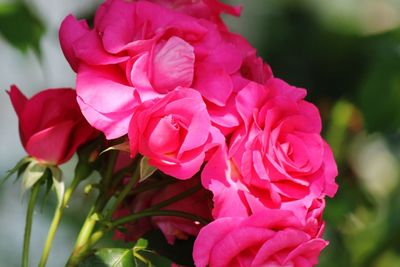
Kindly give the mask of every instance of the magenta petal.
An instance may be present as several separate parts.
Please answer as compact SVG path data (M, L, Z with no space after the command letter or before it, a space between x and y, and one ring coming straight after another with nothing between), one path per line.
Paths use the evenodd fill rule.
M92 139L98 135L98 133L94 128L90 126L86 120L82 117L82 119L77 123L74 126L73 132L71 134L69 139L70 141L67 148L66 147L65 155L65 159L70 159L80 146L86 142L87 141Z
M87 21L82 20L78 21L73 15L68 15L63 21L60 27L59 34L60 44L63 52L66 58L74 71L77 71L79 63L79 60L77 59L73 49L73 46L76 40L77 40L89 32L90 30L86 22Z
M126 1L110 1L101 6L100 15L96 17L96 28L102 33L102 37L103 43L105 50L111 53L119 53L123 49L125 45L134 40L135 32L136 28L135 27L136 8L137 4Z
M225 144L221 144L216 150L207 163L204 168L201 174L201 178L203 187L209 190L211 185L214 180L219 180L226 181L228 173L229 168L228 164L228 160L227 149Z
M127 56L115 56L105 51L102 45L100 37L97 31L93 30L88 33L84 35L73 45L73 49L75 53L75 56L84 62L91 65L102 65L115 64L123 62L128 60L130 58Z
M243 51L239 51L237 47L236 46L232 44L227 42L223 42L216 46L216 47L209 56L207 60L208 64L218 64L222 66L228 74L232 74L240 69L243 59L241 55L239 54Z
M241 194L243 194L239 187L240 186L233 183L227 184L220 180L214 179L211 183L208 189L213 193L213 197L214 207L212 213L214 218L233 217L247 217L249 214L247 205L246 200L242 200Z
M255 255L251 253L244 254L243 252L251 252L251 247L264 242L274 235L274 231L253 226L241 227L243 225L239 225L237 229L228 233L221 238L217 244L216 244L211 252L210 261L210 266L223 266L230 267L228 263L229 263L236 258L240 261L251 262ZM256 266L263 266L261 265L253 265Z
M129 66L131 66L130 73L127 74L130 80L132 85L136 90L139 95L142 102L158 98L163 96L156 91L155 91L150 82L148 75L148 69L149 53L147 52L138 55L129 62ZM129 72L129 67L128 70Z
M193 87L199 91L202 95L205 98L211 102L219 106L224 106L231 94L233 90L233 86L231 78L221 66L215 65L198 64L196 67L195 82Z
M293 249L293 247L296 247L309 239L308 235L302 231L291 229L285 229L278 232L260 248L253 262L253 266L261 266L266 263L267 260L275 254L278 254L279 251L287 249ZM284 264L287 262L280 262L280 264Z
M327 143L324 140L324 145L325 151L324 156L325 188L325 192L329 197L333 197L336 193L338 189L338 185L336 184L335 179L338 174L337 166L335 161L334 158L332 151Z
M82 98L85 103L91 106L101 113L105 113L114 112L114 113L121 112L131 109L135 106L136 102L134 95L134 89L131 87L125 84L124 77L121 73L119 73L117 67L107 66L99 66L95 67L82 65L79 70L77 78L77 95Z
M236 101L236 106L239 113L244 121L246 128L249 126L249 123L252 118L254 109L258 107L265 102L268 92L265 87L257 83L251 82L237 94Z
M124 76L118 72L118 68L110 66L92 66L80 65L77 81L77 90L78 100L83 114L89 123L94 127L104 132L107 138L111 139L119 137L127 133L130 118L132 109L136 106L138 101L134 96L134 89L124 84Z
M279 95L285 96L289 98L294 101L298 101L303 99L307 95L307 91L304 89L289 85L289 84L282 80L277 78L271 78L267 81L266 85L274 94Z
M85 103L82 98L78 97L77 100L82 113L88 122L95 128L103 132L107 139L114 139L120 137L124 135L128 132L129 123L131 119L132 115L132 109L127 109L126 111L115 113L102 113L93 108L92 106Z
M205 267L209 266L210 260L211 251L213 250L214 246L218 246L218 241L220 240L239 225L244 218L221 218L207 225L201 229L195 241L193 251L193 257L196 267Z
M206 111L205 104L202 108L198 109L194 115L187 131L188 131L179 151L178 156L189 150L202 146L208 139L210 131L210 120L209 116Z
M211 103L207 103L207 108L211 118L211 121L220 126L228 128L232 128L240 125L239 116L235 104L235 94L232 94L230 98L228 100L225 106L223 107L218 106Z
M21 92L17 86L13 85L10 87L10 91L8 91L9 97L10 95L11 102L18 117L21 117L21 115L23 111L28 100L26 96Z
M318 263L318 258L320 254L320 253L328 244L328 242L322 239L316 238L318 239L313 239L306 242L302 244L292 251L291 251L286 260L287 262L295 260L301 257L307 260L303 263L302 264L298 264L299 267L303 267L314 266Z
M195 55L193 47L182 39L178 37L171 37L155 54L153 61L152 72L152 83L159 93L166 93L174 89L179 86L186 87L190 87L193 80Z
M179 129L175 126L171 120L171 116L165 117L158 121L155 127L150 127L151 131L148 136L150 137L148 141L149 145L155 154L156 153L165 154L175 152L179 147Z
M79 108L76 102L76 94L74 90L66 88L58 88L56 89L49 89L42 91L35 95L26 102L25 107L20 118L21 131L22 137L28 137L41 130L48 128L61 121L81 118L81 113L79 112ZM23 140L23 144L28 140Z
M188 179L195 175L200 169L201 166L204 161L205 155L205 153L200 153L194 158L190 160L184 162L178 163L172 163L172 161L169 165L164 159L161 163L159 163L151 159L149 160L149 164L154 166L158 168L165 173L179 179L184 180Z
M42 160L48 163L57 164L62 163L66 159L65 154L68 144L69 136L72 130L74 123L73 121L66 121L52 127L36 133L27 140L26 149L27 153L32 156L40 160Z

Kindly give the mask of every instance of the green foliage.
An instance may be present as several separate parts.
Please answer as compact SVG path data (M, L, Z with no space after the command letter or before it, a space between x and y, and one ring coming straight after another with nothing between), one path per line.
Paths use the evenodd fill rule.
M158 255L152 251L148 249L148 241L144 239L139 239L132 249L116 248L106 248L100 249L95 252L82 261L78 266L81 267L148 267L164 267L171 266L171 261L164 258Z
M40 39L45 30L45 26L41 21L30 9L26 3L20 1L16 1L12 3L4 3L0 4L0 34L14 46L23 52L27 52L28 48L33 48L36 52L40 54Z
M42 178L47 174L47 166L41 164L35 161L31 161L24 172L21 184L21 195L22 195L34 185Z
M388 132L400 129L400 54L399 50L400 38L400 28L384 34L374 36L365 40L367 44L370 64L368 70L365 74L364 79L358 92L361 111L364 115L366 127L371 132L379 131Z
M163 234L160 230L156 230L150 232L145 235L145 237L149 242L149 247L155 251L159 254L171 260L177 264L189 267L194 265L192 257L193 244L195 239L191 237L186 240L176 239L174 245L169 245Z
M132 250L128 249L114 248L105 248L97 251L92 255L87 258L78 265L80 267L132 267L136 266L133 255Z
M62 173L60 169L58 167L54 166L50 166L49 168L51 172L52 176L52 179L55 191L57 196L58 204L59 205L61 205L64 194L65 188L64 182L62 178Z
M150 165L149 166L148 159L149 158L143 157L140 162L140 178L139 182L142 182L151 176L151 175L158 169L154 167Z
M4 176L0 178L0 185L1 185L5 182L12 176L15 174L17 174L16 179L18 179L25 170L29 164L32 158L26 157L22 159L12 168L13 169L8 170Z

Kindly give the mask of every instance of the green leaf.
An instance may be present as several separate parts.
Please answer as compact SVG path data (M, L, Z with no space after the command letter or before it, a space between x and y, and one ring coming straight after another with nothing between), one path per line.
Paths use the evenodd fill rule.
M21 159L12 169L8 170L4 176L0 178L0 186L15 173L17 173L17 178L19 177L22 172L22 170L24 170L28 164L32 159L28 157L24 157L26 158Z
M58 204L59 206L60 204L61 206L64 195L65 187L62 177L62 173L60 169L58 167L54 166L50 166L49 168L52 174L52 178L55 191L57 196Z
M44 206L50 194L51 189L53 185L53 183L51 175L46 175L44 178L44 182L45 188L43 196L41 202L40 209L42 213Z
M21 196L43 177L46 171L47 167L35 161L31 161L25 171L23 175L23 177L21 185Z
M170 267L172 263L169 259L163 257L157 254L153 251L147 249L148 241L144 239L139 239L135 245L132 249L114 248L104 248L98 250L78 264L78 267L152 267L150 266L157 267Z
M173 245L170 245L165 238L164 234L159 230L154 230L145 234L144 238L148 240L149 244L148 248L158 254L154 255L162 255L164 258L169 259L177 264L190 267L190 266L194 266L192 255L193 247L195 239L194 237L190 237L186 240L177 239ZM157 267L162 266L168 266L166 265L157 264L154 260L152 261Z
M129 142L124 142L113 146L111 146L102 151L99 155L101 155L109 151L113 151L115 150L127 152L130 152L130 149Z
M139 254L142 259L146 259L146 262L137 260L137 266L140 267L144 266L161 267L170 267L172 263L172 261L164 257L157 254L153 251L146 250L142 250L135 255L137 259Z
M134 252L137 252L141 250L145 250L148 246L148 241L146 239L142 239L142 238L138 240L133 248Z
M128 249L116 248L104 248L97 251L82 261L77 267L136 267L135 260L133 255L132 250Z
M44 24L39 19L30 9L27 4L21 1L15 1L13 2L0 4L0 34L15 47L25 53L29 47L34 48L36 52L40 52L39 48L40 40L45 30Z
M148 159L147 157L143 157L141 160L140 165L140 178L139 182L141 182L145 180L151 176L151 175L158 169L148 164Z

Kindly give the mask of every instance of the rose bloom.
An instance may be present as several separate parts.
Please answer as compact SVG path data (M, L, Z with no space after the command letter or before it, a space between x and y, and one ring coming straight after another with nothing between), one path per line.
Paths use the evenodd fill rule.
M280 266L291 267L310 267L318 264L318 257L321 251L328 243L315 234L321 232L314 229L310 229L310 225L304 225L291 211L265 209L249 217L228 217L220 218L214 221L202 228L194 244L193 255L196 267L204 267L208 266L217 267L263 266L268 267L276 267Z
M135 241L147 232L153 229L160 229L164 235L168 243L173 244L176 239L186 239L190 236L197 236L202 226L201 224L187 219L171 216L157 216L149 218L144 218L134 222L124 225L125 232L116 231L114 238L118 239L122 239L129 242ZM163 188L143 192L124 203L114 214L114 218L118 218L142 211L194 187L200 183L200 179L193 178L185 181L181 181L168 185ZM209 191L202 189L185 198L171 204L161 209L172 210L191 213L206 219L211 219L211 197ZM149 184L146 181L143 185Z
M11 101L19 119L20 138L24 148L29 155L44 163L56 165L61 164L69 160L76 151L78 147L96 136L98 132L88 124L82 115L76 100L76 95L75 90L66 88L54 89L48 89L40 92L29 99L24 95L20 91L16 86L11 86L9 93Z
M329 147L320 135L321 127L320 117L316 107L303 99L305 95L305 90L293 87L278 79L272 77L265 86L252 83L238 93L236 100L237 109L243 120L243 126L231 135L229 147L222 146L205 167L202 176L204 186L212 191L215 197L216 208L225 206L225 199L230 198L253 205L257 201L262 203L265 207L278 208L284 204L299 201L307 209L312 203L315 198L321 198L327 195L331 197L336 193L337 186L334 180L337 174L337 168L331 151ZM229 214L231 208L224 208L225 211L216 211L216 213Z
M240 36L227 31L207 16L199 18L191 15L194 7L199 6L214 17L222 11L233 12L230 8L216 1L211 0L197 1L176 1L171 4L159 1L162 5L144 1L108 0L98 8L94 21L94 28L90 29L85 21L78 21L71 15L65 18L60 29L60 42L64 53L71 66L77 73L77 86L78 102L84 115L91 125L105 133L108 140L126 135L133 108L142 102L159 98L178 87L185 88L192 88L200 92L202 96L210 107L211 120L217 124L229 129L239 126L237 119L221 115L219 109L226 107L230 99L250 81L263 82L271 76L270 70L256 55L256 51Z
M156 167L167 174L180 179L186 179L191 177L198 172L205 158L205 154L211 145L213 141L212 133L213 129L205 104L200 94L196 90L180 88L167 94L164 98L157 100L145 102L134 109L128 135L130 143L131 155L134 156L137 152L149 158L149 164Z

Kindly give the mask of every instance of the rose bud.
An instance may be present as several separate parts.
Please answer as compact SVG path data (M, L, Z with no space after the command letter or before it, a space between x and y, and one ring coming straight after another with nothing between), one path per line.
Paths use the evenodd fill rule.
M19 120L19 128L21 141L24 148L28 154L43 163L56 165L61 164L69 160L75 152L79 146L96 136L98 132L88 124L82 115L76 100L76 95L75 90L66 88L54 89L48 89L38 93L29 99L13 84L8 93Z

